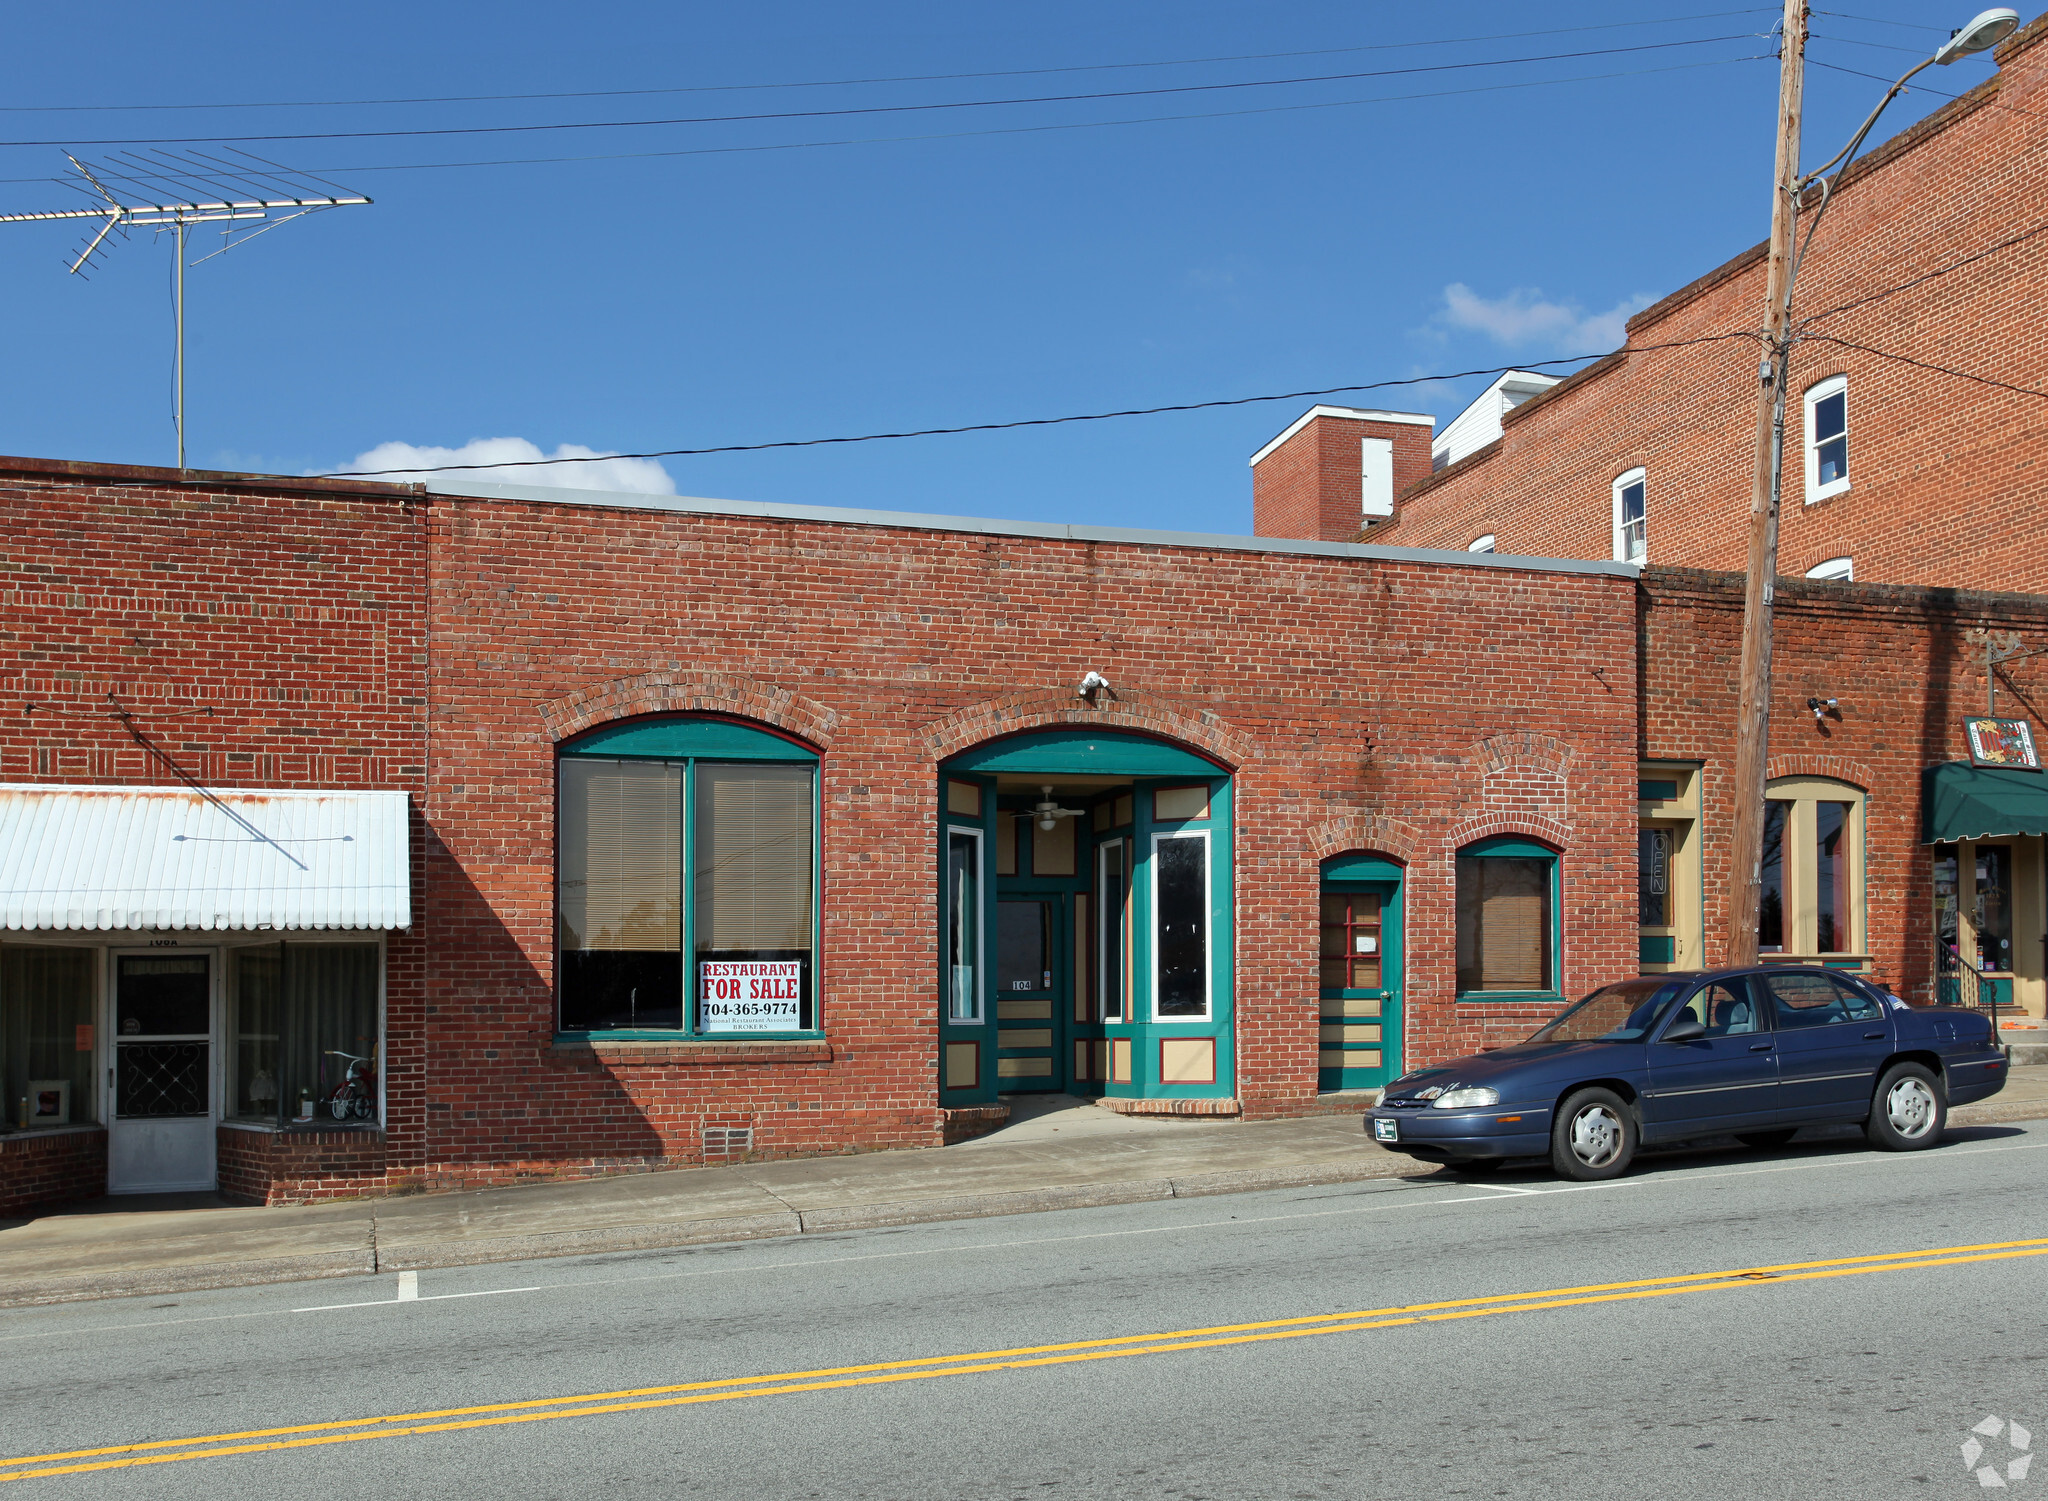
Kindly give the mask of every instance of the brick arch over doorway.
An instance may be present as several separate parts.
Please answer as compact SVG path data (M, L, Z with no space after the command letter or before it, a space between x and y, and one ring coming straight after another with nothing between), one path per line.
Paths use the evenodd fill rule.
M934 762L940 762L986 740L1030 730L1067 727L1137 733L1180 742L1224 763L1225 769L1236 770L1258 757L1255 742L1209 710L1192 714L1141 693L1114 699L1099 693L1097 706L1091 706L1068 689L1011 695L982 701L923 727L919 733Z
M541 704L538 709L551 741L560 742L586 730L611 721L648 714L690 712L728 714L767 723L802 738L821 750L829 749L839 717L834 710L790 689L740 674L682 670L650 672L594 684Z

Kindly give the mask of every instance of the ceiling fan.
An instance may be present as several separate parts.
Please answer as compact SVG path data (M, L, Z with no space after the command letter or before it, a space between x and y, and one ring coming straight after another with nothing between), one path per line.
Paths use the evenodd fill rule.
M1083 817L1084 810L1061 808L1053 796L1053 788L1049 785L1041 785L1043 797L1025 816L1036 819L1040 828L1048 833L1055 828L1060 819Z

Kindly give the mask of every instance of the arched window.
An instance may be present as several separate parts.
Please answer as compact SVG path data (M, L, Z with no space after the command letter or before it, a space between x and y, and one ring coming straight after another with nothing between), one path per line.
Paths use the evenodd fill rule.
M1835 581L1853 581L1853 559L1847 555L1826 560L1808 569L1805 575L1808 579Z
M1457 990L1461 996L1490 999L1557 994L1560 988L1559 935L1557 928L1558 856L1551 848L1519 835L1485 839L1459 850L1456 857L1456 942Z
M1646 560L1646 470L1639 467L1618 476L1612 483L1613 556L1617 561L1641 563Z
M557 767L557 983L560 1029L565 1032L644 1031L712 1036L785 1034L816 1031L817 753L799 742L743 721L694 716L638 719L607 726L559 749Z
M1864 943L1864 792L1850 784L1817 777L1787 777L1769 782L1766 791L1758 938L1760 951L1807 956L1860 953Z
M1466 551L1474 553L1492 553L1496 551L1496 534L1488 533L1479 536L1469 543Z
M1846 397L1846 376L1836 375L1812 385L1805 393L1805 499L1808 504L1850 489Z

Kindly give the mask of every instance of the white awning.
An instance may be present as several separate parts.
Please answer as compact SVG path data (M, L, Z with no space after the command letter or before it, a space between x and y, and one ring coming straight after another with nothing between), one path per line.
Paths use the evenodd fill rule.
M410 927L408 795L400 791L292 791L0 784L0 930L271 929L393 930Z

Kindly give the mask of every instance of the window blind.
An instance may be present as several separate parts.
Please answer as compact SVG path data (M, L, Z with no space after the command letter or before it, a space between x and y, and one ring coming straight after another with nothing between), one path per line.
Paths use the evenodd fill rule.
M566 758L560 762L559 862L562 945L566 950L679 951L681 944L682 765L665 762Z
M1549 970L1549 861L1528 859L1459 857L1457 865L1458 988L1462 991L1541 991L1551 989Z
M699 952L809 951L812 908L812 769L805 766L699 764L697 770L696 871L696 944Z

